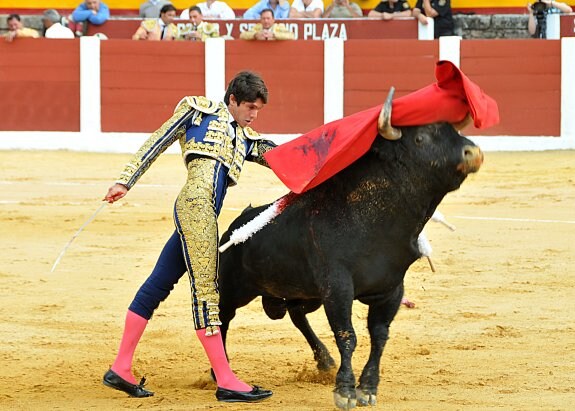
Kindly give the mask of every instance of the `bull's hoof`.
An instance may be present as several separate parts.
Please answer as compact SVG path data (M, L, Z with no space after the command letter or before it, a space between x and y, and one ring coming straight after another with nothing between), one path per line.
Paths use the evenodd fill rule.
M376 404L376 395L368 392L365 392L358 388L356 391L357 402L359 406L375 406Z
M352 398L347 396L344 396L337 392L334 392L334 402L337 407L344 410L350 410L354 408L355 408L357 403L356 398Z

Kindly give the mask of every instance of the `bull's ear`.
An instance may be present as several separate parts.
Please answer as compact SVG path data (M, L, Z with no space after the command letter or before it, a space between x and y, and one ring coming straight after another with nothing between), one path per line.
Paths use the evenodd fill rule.
M388 140L397 140L401 138L402 134L400 129L395 128L391 126L392 102L395 89L394 87L391 87L385 102L382 107L378 120L378 131L381 136Z
M460 132L469 125L471 124L473 119L472 118L470 113L468 112L465 118L459 122L455 123L452 123L452 125L456 130L456 131Z

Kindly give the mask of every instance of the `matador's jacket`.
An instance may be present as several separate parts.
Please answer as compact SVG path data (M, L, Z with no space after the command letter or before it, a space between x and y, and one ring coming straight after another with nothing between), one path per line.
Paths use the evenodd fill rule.
M117 182L130 189L161 153L178 139L181 146L183 157L188 170L188 178L176 200L174 209L175 233L165 246L153 272L137 293L130 309L148 320L158 306L168 295L184 272L188 271L192 294L192 305L195 328L198 329L220 325L218 305L219 301L217 288L218 242L217 220L228 186L237 184L245 159L267 166L263 153L275 147L273 143L262 139L249 127L239 127L223 102L217 103L203 97L190 96L181 100L171 118L152 134L128 163Z

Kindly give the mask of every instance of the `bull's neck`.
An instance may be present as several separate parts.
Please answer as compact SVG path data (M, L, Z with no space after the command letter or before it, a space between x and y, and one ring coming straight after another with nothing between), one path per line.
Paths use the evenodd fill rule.
M419 234L446 193L437 188L432 176L422 174L411 165L396 161L394 163L378 162L362 162L340 174L334 187L328 188L334 192L340 191L343 197L340 201L345 201L352 210L356 207L356 211L366 219L366 223L378 225L385 228L394 227L400 227L402 233L411 237Z

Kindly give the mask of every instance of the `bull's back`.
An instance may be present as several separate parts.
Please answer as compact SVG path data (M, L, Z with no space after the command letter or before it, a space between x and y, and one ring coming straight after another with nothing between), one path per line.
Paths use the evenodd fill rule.
M233 276L233 282L238 287L242 287L246 284L261 295L267 295L284 298L315 298L319 296L314 277L313 268L313 252L310 252L309 237L306 233L305 219L298 215L295 208L291 210L287 209L243 243L231 247L222 254L220 260L220 281L225 284L227 277ZM230 226L229 230L222 238L222 242L228 241L229 233L252 220L268 206L263 206L244 211Z

